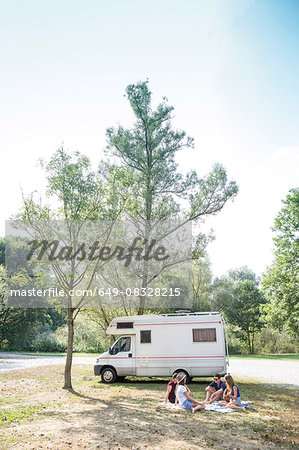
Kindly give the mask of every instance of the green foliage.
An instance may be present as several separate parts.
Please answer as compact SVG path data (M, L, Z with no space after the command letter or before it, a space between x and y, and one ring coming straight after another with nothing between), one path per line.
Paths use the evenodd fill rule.
M49 329L41 329L33 338L29 343L28 350L35 352L65 352L67 348L67 334L64 339L59 339L59 334L58 334L61 328L54 333ZM67 327L63 327L66 329L66 335L67 333ZM57 337L56 332L58 335Z
M129 85L126 90L127 96L136 118L135 127L131 130L120 127L107 129L108 150L121 159L123 165L120 169L123 173L127 171L135 181L134 185L135 189L131 194L132 204L144 220L175 218L180 206L174 200L174 194L186 197L185 191L194 184L194 175L190 176L185 180L177 171L177 165L175 161L175 153L185 147L192 147L192 139L186 137L186 132L176 131L171 128L171 113L174 109L167 105L165 97L154 112L151 107L151 95L147 82L134 85ZM131 212L136 214L136 210Z
M6 266L5 265L5 240L4 238L0 238L0 265Z
M77 317L74 327L75 334L74 335L74 352L102 352L109 347L106 343L107 338L104 333L100 326L93 321L85 314L81 314L81 315ZM64 327L59 329L55 332L55 336L58 341L67 343L67 329L68 328Z
M234 355L243 354L241 355L248 353L248 349L246 343L242 340L236 337L233 331L233 330L229 331L228 332L228 347L229 355L233 354Z
M280 330L284 328L295 336L299 334L299 234L299 188L291 190L283 203L284 205L275 220L273 230L275 232L274 243L275 248L274 253L274 261L262 278L262 288L269 302L265 308L265 312L268 320L272 326Z
M39 327L49 319L47 312L43 309L21 308L17 308L7 307L7 303L5 297L5 270L4 266L0 265L0 348L10 349L25 348L27 340L31 338ZM16 282L22 283L22 277L16 277Z
M244 266L237 269L231 270L228 272L229 278L235 282L239 282L241 281L248 280L253 282L257 285L258 284L258 280L256 276L247 266Z
M256 342L256 351L259 353L294 353L299 352L299 341L297 337L297 341L289 335L286 331L282 331L274 330L270 328L265 328L257 335Z
M136 120L132 129L126 129L122 126L107 128L108 152L118 157L121 164L119 168L115 167L115 171L120 170L123 175L127 173L132 183L128 199L125 205L126 214L132 219L139 222L144 230L143 238L148 241L154 228L158 228L160 221L166 221L170 224L168 231L169 235L177 225L171 225L171 221L180 221L181 225L191 221L203 220L207 215L214 214L220 211L228 200L234 198L238 191L235 181L228 181L225 169L219 164L215 165L212 171L206 177L200 178L194 169L185 176L178 172L175 158L178 151L193 146L193 139L187 137L185 132L174 130L171 123L173 107L169 106L165 96L154 110L151 104L151 94L147 81L129 85L125 91ZM196 247L194 251L198 257L207 244L210 238L199 234L195 239ZM142 274L142 286L147 287L149 278L147 264L144 263ZM140 297L139 315L145 312L145 297Z
M212 274L210 260L206 254L198 259L193 260L192 269L192 290L193 294L192 296L193 300L192 309L194 311L210 311L213 309L212 300Z
M46 324L50 330L54 330L59 326L66 322L66 310L59 311L54 309L24 308L19 308L7 307L7 302L5 296L5 279L6 271L4 266L0 265L0 348L8 350L33 350L32 345L36 335ZM20 273L13 277L16 286L20 288L27 283L27 278Z
M53 155L48 162L40 160L41 166L44 170L47 181L47 196L55 198L58 203L58 208L54 209L45 203L35 192L24 199L24 205L22 210L16 217L19 219L26 220L30 223L43 220L85 220L106 219L113 218L121 206L113 188L111 180L109 186L105 178L108 170L104 167L99 171L93 171L90 161L86 156L76 152L72 154L67 153L62 146Z
M86 315L81 314L77 318L74 325L74 342L73 351L78 352L95 353L102 352L109 347L109 340L99 325L94 321L93 321ZM41 328L39 332L34 337L30 343L30 348L27 350L41 352L65 352L67 348L68 334L68 329L66 324L54 330L53 332L49 326Z
M89 159L87 157L76 152L73 156L66 153L63 148L59 148L48 163L40 162L45 171L48 182L48 194L57 198L63 206L63 219L77 220L87 215L91 219L97 216L97 211L95 205L100 194L101 196L101 187L98 182L96 173L92 172Z
M130 130L122 127L107 129L108 150L118 157L122 162L121 170L123 174L125 167L135 181L135 199L134 204L142 218L149 221L153 219L165 220L171 218L176 218L181 209L178 199L186 199L190 201L189 209L186 213L189 220L193 220L205 215L220 211L227 200L234 197L237 193L238 189L235 182L228 182L225 171L220 165L216 165L213 171L205 178L199 179L195 171L192 171L185 177L177 171L177 164L175 160L176 153L184 148L193 147L193 139L187 137L185 132L172 130L171 123L173 107L169 106L165 97L154 111L151 106L151 94L147 81L128 86L126 91L128 99L136 118L134 128Z
M122 207L122 196L117 196L117 192L113 186L113 180L105 180L101 171L97 172L93 171L89 159L85 156L78 153L70 155L60 148L51 158L48 163L42 162L48 184L47 194L54 197L58 204L56 209L51 208L33 194L24 199L24 207L17 217L25 227L29 224L39 239L44 239L50 235L52 242L54 233L70 247L75 248L79 245L78 238L83 228L85 232L85 237L91 234L89 226L91 220L107 219L110 230ZM65 372L65 381L64 388L71 388L71 374L74 328L74 321L86 299L84 293L77 297L71 293L75 287L83 292L89 289L92 284L99 269L99 259L87 260L87 264L79 266L78 262L68 265L52 259L50 261L52 271L56 277L51 279L67 294L68 319L68 342ZM37 345L41 347L54 345L53 339L42 335ZM48 222L52 219L58 219L63 221L62 231L58 225L54 227Z
M273 354L268 354L264 353L266 354L252 354L248 355L248 353L245 357L247 359L254 359L271 360L294 361L299 360L299 353L293 353ZM244 356L245 355L237 354L232 354L231 353L230 358L235 359L244 359Z
M60 327L66 324L67 320L67 310L64 308L50 308L46 310L49 318L48 322L51 330L54 331Z
M229 324L233 326L234 335L242 341L246 343L249 353L254 353L254 340L257 333L265 325L262 319L261 306L267 302L257 285L257 281L255 276L248 268L244 267L234 271L230 271L228 275L215 280L213 288L214 302L217 310L221 310Z

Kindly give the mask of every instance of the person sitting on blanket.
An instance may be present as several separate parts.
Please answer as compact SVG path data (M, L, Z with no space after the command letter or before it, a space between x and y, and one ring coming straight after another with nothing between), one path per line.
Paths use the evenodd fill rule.
M225 375L226 388L223 395L224 399L223 401L219 401L219 405L224 406L227 408L245 410L245 409L242 405L239 388L230 374L226 374L228 375Z
M175 404L177 405L177 402L179 402L179 405L183 408L187 410L192 410L193 413L195 409L203 409L205 408L204 404L197 401L193 399L190 395L191 391L187 388L186 383L186 374L182 372L180 372L177 376L176 400Z
M205 404L209 404L213 402L213 401L217 401L223 398L223 394L226 388L226 386L225 382L221 380L221 375L217 373L217 374L214 375L214 379L205 389L207 393L206 398L204 402Z
M167 392L165 400L165 404L166 404L168 400L169 402L174 404L176 399L175 390L177 382L177 373L174 373L171 381L168 383L167 388Z

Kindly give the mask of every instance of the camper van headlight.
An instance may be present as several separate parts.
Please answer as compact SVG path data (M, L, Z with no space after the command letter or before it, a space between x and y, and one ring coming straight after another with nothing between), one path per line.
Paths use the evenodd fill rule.
M101 358L97 357L96 359L96 363L99 363L99 359Z

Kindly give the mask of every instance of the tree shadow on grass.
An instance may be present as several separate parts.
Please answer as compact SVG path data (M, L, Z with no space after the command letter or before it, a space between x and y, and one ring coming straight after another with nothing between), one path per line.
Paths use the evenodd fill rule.
M118 402L104 401L105 409L97 410L87 410L78 412L78 424L82 415L87 421L83 428L90 439L98 443L102 448L106 446L113 447L128 447L145 445L149 447L164 448L168 439L176 441L178 448L187 444L189 448L203 447L208 448L215 446L219 448L229 448L222 445L225 441L230 442L232 438L232 427L234 422L230 416L228 419L229 428L223 427L224 417L216 413L200 412L192 415L189 411L171 411L154 409L153 402L143 402L139 399L128 398ZM249 447L249 436L238 436L236 443ZM80 435L81 431L79 427L73 426L68 429L75 438ZM262 448L253 444L250 448ZM215 433L216 424L219 432ZM227 416L235 415L239 413L232 413Z
M273 408L276 404L281 408L287 408L296 401L298 402L299 400L294 394L294 389L289 387L266 383L262 383L253 381L239 382L237 381L241 394L242 401L265 402L265 401L270 402ZM97 383L93 386L95 389L99 388L103 389L111 387L131 389L140 391L147 390L155 392L159 391L161 394L161 402L166 392L167 383L170 379L136 379L132 377L117 382L110 385L101 382ZM191 390L196 396L201 395L200 401L204 400L206 394L205 387L209 384L209 380L203 379L197 379L188 384Z
M142 378L143 379L132 377L128 377L117 381L110 385L108 385L100 380L97 382L97 386L110 386L132 388L139 390L142 389L157 390L166 389L167 384L170 380L170 378L158 378L160 379ZM196 379L198 380L193 380L187 385L190 386L206 387L211 381Z
M72 424L67 423L63 433L67 432L74 442L80 440L95 448L144 446L160 448L167 446L169 442L176 443L177 448L183 447L194 448L220 448L227 449L232 441L240 448L269 448L269 444L276 445L283 448L291 448L293 436L290 432L288 437L284 437L286 430L286 421L283 417L276 423L273 419L284 410L290 408L290 402L295 402L294 390L281 388L280 386L250 381L238 382L243 400L254 400L256 409L244 412L236 412L229 414L221 414L213 412L200 412L193 414L187 411L172 411L156 408L158 402L163 400L168 379L136 379L132 377L110 385L100 383L85 385L83 389L97 389L92 396L73 389L68 391L86 405L83 409L75 406L78 402L74 402L74 409L70 411ZM207 379L200 379L190 383L190 387L196 399L205 395L204 387L208 384ZM261 420L264 414L273 416L272 420ZM123 392L120 387L124 388Z
M66 390L68 391L68 392L79 398L81 398L85 400L87 400L91 402L99 402L103 403L103 400L99 398L89 396L81 393L72 388L70 388Z

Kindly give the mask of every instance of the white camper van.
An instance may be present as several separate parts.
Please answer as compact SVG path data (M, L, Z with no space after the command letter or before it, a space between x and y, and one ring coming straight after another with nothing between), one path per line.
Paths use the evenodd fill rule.
M216 373L225 374L228 362L227 341L224 321L219 312L195 313L178 312L174 314L146 315L114 318L105 333L118 337L109 350L98 357L94 369L94 374L101 376L103 383L113 383L118 377L133 376L143 377L169 376L178 371L185 372L188 378L212 376Z

